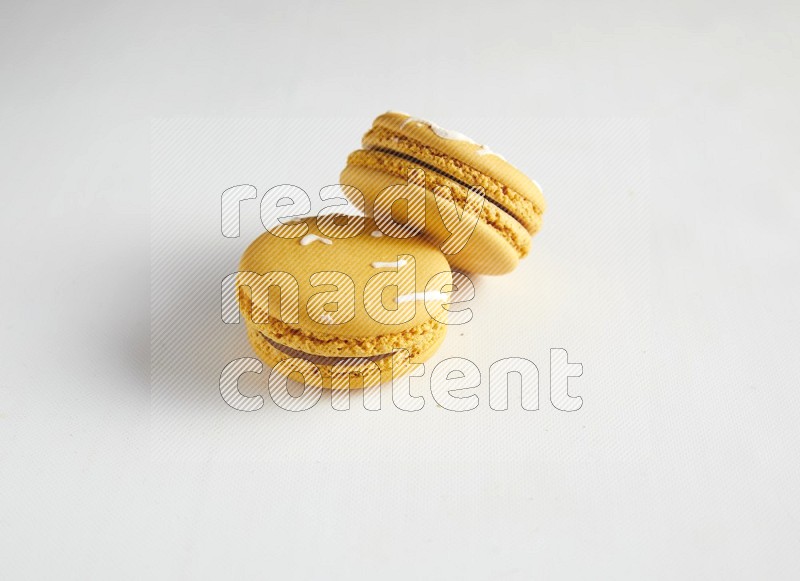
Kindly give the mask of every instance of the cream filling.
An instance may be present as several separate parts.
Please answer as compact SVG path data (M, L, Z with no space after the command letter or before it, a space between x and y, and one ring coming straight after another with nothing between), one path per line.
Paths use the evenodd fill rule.
M392 352L366 357L343 357L325 356L312 354L280 344L266 336L264 333L259 332L260 336L276 349L291 357L305 360L317 365L333 366L335 365L346 366L357 366L369 362L379 361L392 356Z

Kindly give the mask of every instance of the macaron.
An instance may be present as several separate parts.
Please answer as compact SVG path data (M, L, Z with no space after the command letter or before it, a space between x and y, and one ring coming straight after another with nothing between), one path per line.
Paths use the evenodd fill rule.
M530 251L531 236L539 231L546 205L541 189L536 183L498 154L460 133L448 130L428 121L397 112L388 112L376 118L371 129L363 136L362 149L352 152L341 175L341 184L353 187L343 188L352 202L368 215L375 214L375 202L388 187L425 187L424 234L444 251L452 268L471 273L496 275L511 272ZM453 244L454 225L462 216L462 212L468 212L474 226L464 244ZM415 170L424 172L424 184L419 184L419 177L412 179L408 176Z
M381 231L372 219L361 216L326 215L283 224L264 233L251 243L241 258L237 284L239 308L244 318L250 343L261 361L287 377L298 372L307 385L337 389L375 386L406 374L435 353L446 335L447 298L452 289L452 272L441 251L420 237L395 237Z

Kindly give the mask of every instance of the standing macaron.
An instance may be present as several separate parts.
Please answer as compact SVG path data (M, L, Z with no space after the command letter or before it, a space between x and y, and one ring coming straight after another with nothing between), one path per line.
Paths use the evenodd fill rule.
M430 122L397 112L389 112L376 118L371 128L361 141L364 149L352 152L341 175L341 183L357 188L365 198L363 210L368 216L373 214L376 201L385 189L406 183L408 188L415 188L409 173L416 169L424 171L425 211L424 227L427 236L442 248L453 268L480 274L502 274L513 270L530 249L531 236L539 230L546 205L541 191L537 184L499 155L462 134L442 128ZM455 229L464 211L475 216L463 245L453 242Z
M244 316L250 342L262 361L284 375L299 371L308 385L338 388L374 386L409 372L412 364L424 361L438 349L446 333L445 303L453 280L447 261L438 249L418 237L396 238L381 231L371 219L356 216L328 215L283 225L264 233L251 244L242 256L237 283L240 309Z

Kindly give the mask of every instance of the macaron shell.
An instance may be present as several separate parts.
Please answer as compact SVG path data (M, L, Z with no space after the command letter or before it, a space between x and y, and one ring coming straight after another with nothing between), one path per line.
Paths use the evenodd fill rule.
M482 220L478 220L475 229L464 247L455 254L445 255L451 268L469 273L499 275L513 271L518 265L520 254L496 229ZM404 184L403 180L386 172L348 164L341 174L341 183L356 187L364 195L365 206L362 210L368 215L372 214L375 199L386 187ZM434 195L431 191L425 190L425 236L438 246L444 243L450 236L439 212ZM513 218L508 217L507 228L520 227L514 225Z
M540 214L546 210L546 202L541 190L537 184L517 168L494 153L487 153L488 150L479 144L459 139L449 139L439 136L432 128L429 122L396 112L388 112L374 119L373 127L379 127L400 134L448 155L464 163L511 188L532 202ZM364 148L374 145L365 137Z
M320 231L316 218L306 218L307 231L300 238L283 238L266 231L248 247L241 258L239 281L243 280L243 273L251 272L260 275L272 272L286 272L296 280L299 298L297 322L293 322L280 311L269 305L270 313L279 313L283 321L301 332L311 332L318 336L341 337L367 337L398 333L418 326L432 319L423 300L409 301L401 308L401 313L414 312L409 320L394 320L390 323L377 321L370 316L367 307L374 309L379 301L387 311L400 308L395 302L396 289L392 288L378 295L373 293L365 298L365 288L369 280L378 273L393 271L403 272L402 282L413 287L415 293L424 293L429 280L438 275L435 280L447 283L451 280L450 268L443 254L434 246L419 237L402 239L385 236L375 237L371 234L378 230L373 220L360 217L348 217L363 220L363 230L357 236L348 238L335 238ZM335 291L342 279L349 287L348 278L352 283L352 292L347 295L354 299L354 304L345 301L331 314L332 320L320 322L318 313L308 313L309 299L322 292ZM257 322L266 320L265 305L254 300L253 317ZM353 305L353 317L345 322L339 322L348 308L346 302ZM407 261L400 270L386 266L399 260ZM336 275L318 274L333 271ZM271 293L271 297L277 298L277 293ZM391 275L381 277L387 281ZM314 235L309 242L308 235Z

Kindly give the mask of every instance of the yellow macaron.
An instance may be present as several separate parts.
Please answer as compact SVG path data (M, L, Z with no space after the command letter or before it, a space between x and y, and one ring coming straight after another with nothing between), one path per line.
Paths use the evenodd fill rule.
M361 216L327 215L282 225L264 233L247 248L241 259L237 282L239 306L244 317L251 344L263 362L283 374L300 373L307 384L329 388L368 387L387 382L410 371L413 364L426 360L438 349L446 334L446 302L452 287L452 275L447 261L441 251L420 237L397 238L382 232L371 219Z
M437 245L444 245L453 232L447 212L457 219L460 212L475 212L475 224L465 245L450 252L443 248L452 267L463 271L484 274L502 274L513 270L530 249L531 238L540 228L546 203L538 185L499 155L460 133L444 129L433 123L398 112L389 112L376 118L371 129L363 136L362 149L351 153L341 174L341 183L355 188L363 197L363 211L368 215L373 215L376 198L389 187L413 187L409 179L410 171L423 170L425 180L425 233ZM471 191L480 192L483 198L479 204L472 204ZM361 196L356 195L353 203L362 204ZM353 189L344 188L347 194Z

